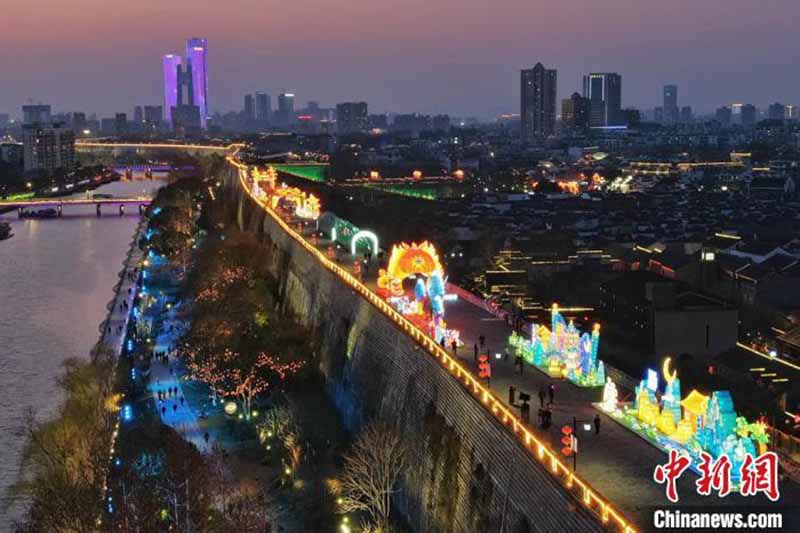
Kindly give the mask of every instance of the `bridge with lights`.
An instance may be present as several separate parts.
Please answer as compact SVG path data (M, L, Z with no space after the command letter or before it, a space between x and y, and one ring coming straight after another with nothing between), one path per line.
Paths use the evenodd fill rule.
M95 206L97 215L101 215L103 206L116 206L120 215L125 214L126 207L132 206L137 208L140 215L151 202L151 198L145 197L119 198L96 198L46 198L31 200L14 200L0 201L0 209L17 209L18 217L23 218L32 211L40 209L55 209L54 216L62 216L64 206Z

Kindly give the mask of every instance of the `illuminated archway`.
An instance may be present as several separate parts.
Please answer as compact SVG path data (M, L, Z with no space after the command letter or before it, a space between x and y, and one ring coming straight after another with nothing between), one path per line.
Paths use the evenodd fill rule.
M378 239L376 235L372 232L367 230L361 230L354 234L351 240L351 253L356 256L357 248L357 242L361 239L367 239L371 243L372 247L371 253L377 254L379 247Z

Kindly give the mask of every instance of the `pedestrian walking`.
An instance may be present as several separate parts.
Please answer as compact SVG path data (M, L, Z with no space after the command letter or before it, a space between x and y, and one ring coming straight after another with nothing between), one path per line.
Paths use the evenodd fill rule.
M545 394L544 386L541 386L538 394L540 401L540 407L542 408L544 407L546 392Z
M175 414L177 410L177 404L174 403L173 406L173 413Z
M165 417L166 411L166 406L162 406L161 411L162 417Z
M509 354L507 349L504 349L504 362L507 362L508 360Z
M474 360L477 364L478 355L479 351L478 345L476 342L474 345Z
M515 365L518 367L520 375L523 375L524 364L523 357L521 356L516 356Z
M596 435L599 435L600 429L601 420L599 416L599 414L596 414L594 418L594 422L595 432Z
M554 384L550 383L548 388L549 404L550 405L554 404L555 388Z
M204 440L206 444L206 446L208 446L210 438L210 436L208 432L205 432L204 435Z
M452 352L454 356L457 356L457 343L455 339L454 338L451 342L451 346Z
M446 349L446 340L444 336L440 339L440 346L444 349Z
M479 337L479 342L481 347L484 347L485 343L485 337L482 333Z
M184 402L184 397L182 396L181 395L180 400L181 406L183 406Z
M509 388L509 403L512 407L513 406L515 405L516 397L516 390L515 388L512 384Z

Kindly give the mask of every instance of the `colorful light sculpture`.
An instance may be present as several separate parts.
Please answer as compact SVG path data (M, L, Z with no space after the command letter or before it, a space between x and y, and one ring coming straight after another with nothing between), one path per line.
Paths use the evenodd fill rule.
M508 342L515 348L517 355L548 373L552 377L563 377L581 386L603 386L606 382L603 363L597 359L599 344L599 325L595 325L591 334L581 332L571 320L568 324L559 311L556 303L551 310L551 327L533 324L531 330L531 340L526 340L513 332Z
M663 394L657 400L657 392L662 389L659 377L650 370L635 389L634 404L611 411L611 416L624 425L664 451L675 449L691 456L696 464L700 464L700 453L708 453L715 460L725 453L731 461L732 481L737 482L739 469L747 453L758 455L766 451L769 439L761 423L751 424L736 413L730 391L714 391L710 396L693 389L685 398L681 398L680 381L675 371L670 370L671 359L667 358L663 363L661 375L664 381ZM604 401L597 406L607 412L612 403L606 403L604 394Z

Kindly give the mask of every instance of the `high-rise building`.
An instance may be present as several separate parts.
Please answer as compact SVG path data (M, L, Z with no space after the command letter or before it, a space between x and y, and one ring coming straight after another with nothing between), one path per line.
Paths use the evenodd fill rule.
M178 82L181 71L182 60L180 56L168 54L163 57L164 96L164 119L170 126L173 124L172 117L172 109L178 105L178 101L179 89Z
M87 123L86 114L82 112L73 112L72 115L72 120L71 122L73 131L79 135L83 133L87 128Z
M537 138L543 138L553 135L555 131L557 82L557 71L553 69L546 69L541 63L537 63L533 68L521 70L520 76L521 88L521 138L524 143L528 143Z
M206 128L208 113L208 82L207 59L208 46L207 39L203 38L192 38L187 41L186 48L186 52L187 64L190 68L191 83L192 91L192 99L188 104L198 106L201 120L201 127Z
M115 116L115 134L118 136L122 136L128 133L128 128L127 113L117 113Z
M730 107L726 106L723 106L716 109L715 116L716 121L720 123L724 127L730 126L732 117L732 111Z
M60 123L47 124L40 122L34 122L23 126L24 164L24 171L40 171L46 174L50 174L57 170L68 172L75 169L75 137L73 131Z
M278 108L275 114L275 121L278 126L286 127L292 124L294 120L294 107L295 95L292 93L281 93L278 97Z
M23 117L23 124L45 124L51 122L51 106L49 105L36 104L36 105L22 105Z
M345 102L336 105L337 117L337 129L339 134L348 134L365 132L368 127L368 110L366 102Z
M653 113L653 118L654 122L659 123L663 123L664 119L664 110L662 106L658 106L654 108Z
M163 115L163 111L162 106L149 106L145 105L144 108L144 121L147 123L153 123L158 124L162 119Z
M589 124L589 101L576 92L568 98L562 100L561 115L562 126L567 130L574 131L586 130Z
M388 130L388 118L386 114L371 114L368 118L368 124L370 129Z
M246 94L244 97L244 106L243 110L245 123L249 125L253 123L255 119L255 109L254 98L252 94Z
M271 112L271 99L270 95L264 92L256 92L255 97L255 117L258 123L263 126L269 123Z
M134 122L138 125L142 124L144 121L144 116L143 107L138 105L134 107Z
M185 138L194 138L200 136L202 129L202 124L199 107L194 105L179 105L173 108L172 117L173 115L173 128L176 135Z
M797 120L800 116L799 110L797 105L787 104L785 111L786 111L785 115L788 120Z
M751 104L746 104L741 106L741 125L747 127L751 127L755 125L756 121L757 111L755 106Z
M591 73L583 77L583 96L590 101L590 127L601 127L616 126L621 124L621 76L617 73Z
M677 85L672 84L663 86L663 112L664 122L668 124L673 124L677 123L679 118L678 95L678 89Z
M680 113L680 122L685 123L691 123L693 120L693 111L691 106L682 106Z
M786 117L786 107L782 104L776 102L769 106L768 111L768 118L772 120L784 120Z

